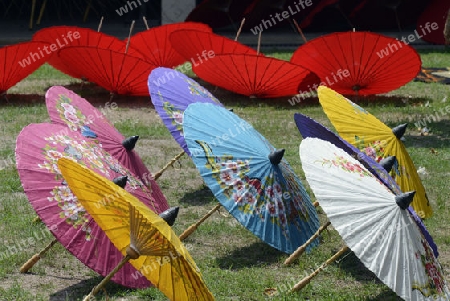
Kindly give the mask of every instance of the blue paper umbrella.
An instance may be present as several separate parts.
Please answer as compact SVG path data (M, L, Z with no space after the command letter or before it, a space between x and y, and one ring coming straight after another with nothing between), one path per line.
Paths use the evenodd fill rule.
M315 208L300 181L289 165L282 157L284 153L283 149L276 150L271 144L248 123L223 107L210 104L196 103L189 106L184 113L184 122L183 126L187 145L191 153L194 163L208 186L222 205L245 227L265 242L281 251L290 254L312 236L317 230L319 226L319 220ZM310 247L317 245L316 239Z
M219 100L203 87L195 81L184 74L169 68L160 67L153 70L150 74L148 80L148 86L152 102L157 112L168 129L174 138L188 155L190 154L185 142L183 134L183 113L189 104L197 102L206 103L211 103L222 106Z
M316 121L302 114L296 113L294 119L299 130L303 138L317 138L328 141L335 145L354 157L360 162L387 187L396 195L400 195L402 192L398 185L386 169L390 169L392 162L390 159L381 162L383 166L378 163L373 159L357 148L350 144L340 137ZM437 246L420 218L410 205L407 209L410 214L413 218L432 249L436 257L438 257L438 253Z

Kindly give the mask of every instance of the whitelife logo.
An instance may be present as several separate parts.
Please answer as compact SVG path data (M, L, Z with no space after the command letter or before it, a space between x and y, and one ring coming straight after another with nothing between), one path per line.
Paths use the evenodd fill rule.
M214 57L215 57L215 54L213 50L203 50L202 54L197 53L197 57L198 61L196 63L195 58L191 58L191 62L193 66L198 66L204 62L205 62ZM177 76L179 76L179 72L171 72L173 71L168 72L166 71L164 76L159 77L155 80L152 82L158 87L165 84L169 81L173 79ZM182 66L175 68L180 72L184 72L189 70L190 69L185 66L187 65L182 65Z
M132 10L137 8L145 3L146 3L150 0L142 0L143 3L141 3L141 0L137 0L136 1L127 1L127 5L125 5L116 10L116 13L120 16L122 16ZM128 9L129 6L129 11ZM135 2L137 1L137 3ZM127 6L128 4L128 8Z
M344 70L340 69L335 72L337 73L331 72L330 76L326 76L324 81L319 83L320 84L315 83L312 87L308 85L309 90L305 91L300 90L298 95L295 96L290 99L288 99L288 102L293 106L297 103L301 103L301 99L305 99L309 97L316 97L317 95L317 88L320 86L325 86L330 87L334 85L336 83L350 76L350 74L349 70L345 69ZM329 79L331 75L332 79Z
M42 48L38 47L37 52L30 52L29 56L21 61L18 62L21 67L23 68L29 65L33 62L35 62L43 58L47 55L49 55L58 50L66 46L76 40L80 38L80 33L77 31L74 32L70 31L66 33L67 37L63 34L61 37L64 45L58 37L55 42Z
M250 29L251 31L254 35L258 35L260 33L264 30L276 25L278 22L282 22L283 20L287 19L303 10L307 7L311 6L312 4L312 0L308 0L305 1L301 0L293 2L295 9L296 10L292 9L291 5L288 6L288 10L284 10L284 11L280 13L276 12L275 17L271 14L269 20L262 19L261 23L253 28Z
M411 34L406 37L402 37L399 41L397 38L397 42L388 44L387 47L377 52L376 53L380 59L381 59L388 56L403 47L403 45L407 45L423 37L435 30L437 30L439 26L436 22L431 23L427 22L424 27L420 25L421 33L424 35L420 35L417 30L418 29L414 30L414 34Z

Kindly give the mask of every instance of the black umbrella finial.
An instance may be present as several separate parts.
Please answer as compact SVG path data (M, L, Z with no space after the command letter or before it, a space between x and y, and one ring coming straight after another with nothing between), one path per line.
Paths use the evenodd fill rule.
M399 195L396 196L395 199L396 202L399 207L404 210L407 209L413 200L414 196L416 192L415 191L411 191L409 192L403 193Z
M159 214L159 215L162 219L166 221L169 226L173 226L177 217L179 211L179 207L172 207L170 208Z
M138 141L139 137L138 135L134 135L136 136L131 136L123 140L122 145L127 151L129 151L133 150L135 146L137 141Z
M402 124L401 124L393 128L392 131L397 138L397 139L401 139L405 133L406 129L408 124L406 123Z
M285 151L285 149L278 149L276 150L271 152L268 156L269 159L272 164L277 165L280 163L284 155Z
M128 178L127 176L121 176L114 178L113 181L115 184L122 188L125 188Z
M392 169L397 160L395 156L388 156L380 161L379 164L389 173Z

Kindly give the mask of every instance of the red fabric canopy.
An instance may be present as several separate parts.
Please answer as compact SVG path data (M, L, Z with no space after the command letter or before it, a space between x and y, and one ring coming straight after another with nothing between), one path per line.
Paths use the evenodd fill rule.
M253 49L236 41L227 38L213 33L190 29L181 29L173 32L170 36L170 41L175 49L179 53L187 60L191 61L194 66L202 60L215 55L222 54L256 54L256 50ZM202 57L203 53L206 57Z
M319 76L323 84L342 94L354 94L365 95L386 93L398 88L412 80L421 69L421 61L419 56L413 48L398 40L377 34L366 32L346 32L344 33L334 33L314 39L299 47L292 56L291 62L299 65L310 70Z
M172 46L169 40L169 36L173 31L181 29L193 29L206 32L212 32L211 28L205 24L192 22L184 22L180 23L177 23L160 26L138 33L132 36L130 40L130 45L142 52L144 56L145 60L156 66L172 68L177 66L185 62L185 60Z
M48 43L40 42L25 42L0 48L0 94L5 93L10 88L39 68L47 59L44 48Z
M416 30L424 41L436 44L445 44L444 32L443 33L447 16L450 9L450 1L446 0L436 0L431 3L428 6L425 10L420 16L418 20ZM435 26L431 25L436 22Z
M86 28L84 28L73 26L55 26L40 30L33 35L33 40L46 42L53 46L51 53L48 58L48 63L58 70L75 78L84 78L84 72L75 72L74 67L69 65L58 57L57 52L60 49L70 46L89 46L112 50L120 52L124 52L126 47L126 43L113 36L109 35ZM128 49L127 53L139 57L143 57L143 55L137 50L132 47Z
M214 57L194 67L194 72L202 79L214 85L218 86L236 93L252 97L267 98L272 98L298 94L298 86L304 79L311 80L309 71L301 67L286 61L259 55L245 54L222 54Z
M72 46L61 49L58 53L59 58L70 64L74 71L84 75L87 80L93 82L115 94L145 96L149 95L147 84L147 79L149 74L156 66L153 65L141 58L109 49L103 49L95 47L79 46Z

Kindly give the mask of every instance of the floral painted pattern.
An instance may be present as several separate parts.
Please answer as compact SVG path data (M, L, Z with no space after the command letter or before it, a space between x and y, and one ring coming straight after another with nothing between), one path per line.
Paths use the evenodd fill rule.
M426 283L423 286L417 283L413 283L412 288L419 291L423 296L428 297L432 296L432 297L436 298L440 296L446 296L446 283L443 274L442 269L439 263L436 259L431 248L429 246L425 239L421 240L424 250L423 252L417 251L415 253L416 259L421 261L426 273L427 279Z
M364 142L364 137L355 136L355 140L356 146L359 150L374 160L379 163L383 159L389 156L386 152L387 141L383 140L378 140L367 143ZM409 177L409 173L407 171L405 166L399 164L397 159L390 173L392 177L396 178L398 176L404 176Z
M170 119L173 126L175 126L176 130L178 130L181 136L183 136L183 111L181 110L176 109L174 105L167 101L163 101L163 109ZM162 100L162 96L160 95L160 96ZM160 94L160 92L157 93Z
M122 175L127 175L128 179L127 183L131 189L141 189L148 192L144 184L140 181L107 152L103 151L101 146L92 141L81 140L77 141L69 136L59 134L44 138L48 142L42 150L44 161L38 164L39 168L47 171L55 175L55 180L60 182L61 184L55 186L47 199L51 202L57 202L61 210L60 217L65 220L67 224L72 225L76 230L80 227L85 234L85 238L88 242L91 238L91 230L88 224L89 220L88 215L85 210L73 194L65 183L57 164L58 159L63 157L68 158L94 171L107 178L113 178L115 174L111 173L112 171Z
M355 139L356 147L362 152L373 159L377 162L380 162L386 155L385 153L386 141L381 141L379 140L370 142L366 144L363 137L362 138L358 136L355 135Z
M220 157L215 156L208 144L202 141L196 141L203 148L207 162L204 166L212 171L211 175L217 182L220 187L223 194L236 205L238 210L245 214L252 215L259 218L261 222L270 222L280 227L284 236L289 240L289 226L291 222L296 225L296 221L299 216L303 220L307 221L309 217L307 208L300 194L300 190L296 190L298 185L294 179L294 174L289 172L285 182L283 180L282 169L275 168L271 173L262 179L248 177L251 170L250 164L251 160L242 160L233 158L231 155L224 155ZM283 170L287 170L287 166L283 161L282 166Z
M71 103L72 99L63 94L60 94L58 99L56 103L56 109L58 112L61 120L66 123L69 128L73 131L83 130L89 129L88 125L94 122L86 117L78 108L74 107Z
M351 173L355 173L360 175L360 177L373 177L373 175L362 166L358 164L351 162L343 156L335 154L334 152L335 158L333 159L327 159L325 158L321 161L322 165L326 165L338 167L343 170Z
M215 97L207 90L202 86L195 81L189 78L186 78L185 80L188 84L188 88L190 92L190 94L194 95L198 95L204 97L204 98L208 98L219 104L220 104L220 101Z

